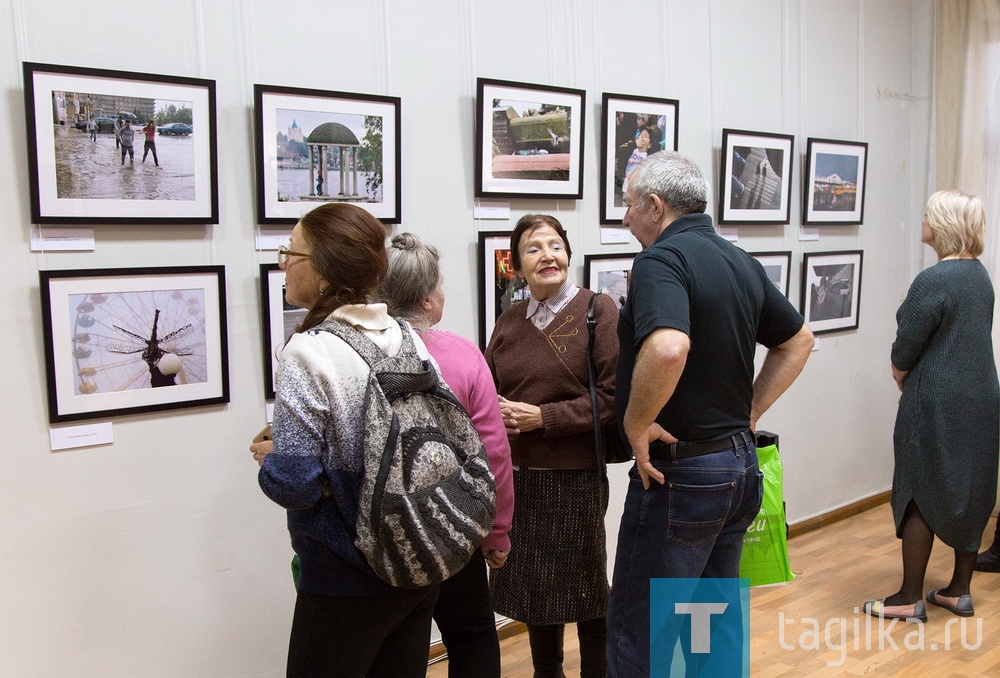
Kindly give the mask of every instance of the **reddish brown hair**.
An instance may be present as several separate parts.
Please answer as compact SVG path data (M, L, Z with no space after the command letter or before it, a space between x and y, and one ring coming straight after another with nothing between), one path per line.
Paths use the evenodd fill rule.
M385 246L386 231L384 225L362 208L346 203L328 203L315 208L300 219L303 237L311 249L310 260L312 267L330 284L296 330L302 332L319 324L333 311L342 305L366 303L370 292L376 289L386 273L388 262Z

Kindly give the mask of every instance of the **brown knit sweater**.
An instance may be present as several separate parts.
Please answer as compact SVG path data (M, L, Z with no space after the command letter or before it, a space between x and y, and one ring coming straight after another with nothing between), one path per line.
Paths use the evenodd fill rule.
M582 288L564 307L544 330L538 330L526 316L526 301L515 304L498 318L485 357L496 381L499 394L510 400L540 405L544 428L510 437L513 464L521 468L573 469L596 468L591 401L588 388L587 351L588 339L586 317L588 304L593 292ZM602 424L614 421L614 389L618 349L617 328L618 312L613 300L602 294L595 304L596 326L594 355Z

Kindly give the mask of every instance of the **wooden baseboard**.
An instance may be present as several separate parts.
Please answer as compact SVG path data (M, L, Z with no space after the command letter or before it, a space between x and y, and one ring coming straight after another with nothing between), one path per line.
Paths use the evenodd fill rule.
M502 641L515 635L526 632L527 628L524 623L507 619L497 627L498 640ZM429 654L428 665L447 659L447 651L442 641L439 640L431 644Z
M820 515L789 525L788 538L793 538L813 531L859 514L876 507L889 502L891 494L891 489L886 491L870 496Z

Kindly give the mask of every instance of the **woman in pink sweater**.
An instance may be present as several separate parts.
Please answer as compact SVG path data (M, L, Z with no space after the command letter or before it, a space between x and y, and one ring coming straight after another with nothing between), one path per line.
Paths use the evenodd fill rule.
M410 233L401 233L392 240L389 269L379 289L390 315L408 320L417 331L432 357L437 361L443 377L470 415L486 448L496 487L496 515L493 528L481 546L481 552L460 572L443 583L433 614L449 656L449 675L454 678L498 678L500 674L500 655L484 560L493 568L503 567L510 549L509 531L513 517L514 497L509 445L492 375L478 347L470 341L452 333L430 329L441 320L444 300L438 253L432 246L421 243L418 237Z

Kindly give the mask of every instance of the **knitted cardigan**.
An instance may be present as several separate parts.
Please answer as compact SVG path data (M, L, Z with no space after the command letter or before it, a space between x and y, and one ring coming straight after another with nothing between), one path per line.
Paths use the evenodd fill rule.
M499 317L486 352L487 363L494 375L498 392L509 400L540 405L544 427L511 437L512 462L519 468L573 469L596 468L592 407L588 387L587 351L588 341L586 315L592 291L581 289L561 310L543 331L536 328L526 316L526 301L515 304ZM618 351L617 325L618 309L610 297L601 294L595 304L596 328L594 356L597 375L599 406L603 425L614 421L614 391Z
M287 521L293 548L300 560L299 590L321 595L376 595L394 590L376 576L353 543L363 465L363 405L369 373L368 364L349 345L322 327L338 318L357 328L389 355L396 355L403 340L399 324L387 315L385 304L341 306L316 328L292 336L284 348L276 375L276 396L273 425L274 451L265 457L259 473L259 484L267 496L287 510ZM323 494L323 474L328 478L335 508ZM419 336L413 333L418 355L430 358Z

